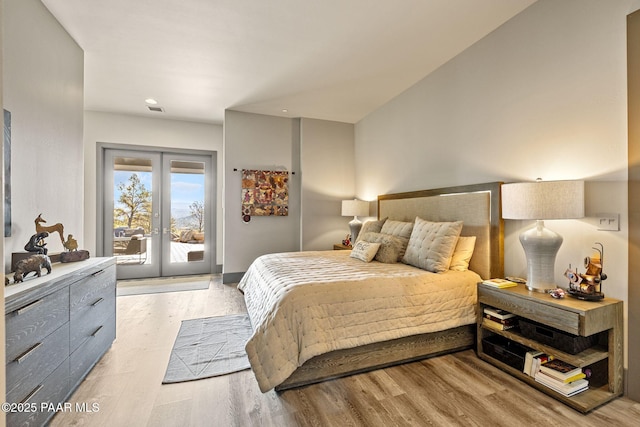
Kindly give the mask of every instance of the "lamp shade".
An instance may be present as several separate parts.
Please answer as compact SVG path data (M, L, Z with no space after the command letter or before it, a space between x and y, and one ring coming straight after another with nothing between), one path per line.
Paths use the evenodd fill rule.
M352 217L361 216L369 216L369 202L353 199L355 200L342 200L342 216L354 216Z
M539 181L535 182L502 184L502 218L507 219L532 220L574 219L584 217L584 181Z

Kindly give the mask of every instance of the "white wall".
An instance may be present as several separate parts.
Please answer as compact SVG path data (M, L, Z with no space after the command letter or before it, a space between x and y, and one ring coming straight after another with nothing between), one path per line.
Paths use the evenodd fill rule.
M225 282L237 281L255 258L266 253L296 251L300 250L300 187L299 150L299 120L227 110L225 114L224 133L224 248L223 275ZM241 169L289 170L289 216L255 216L247 223L242 222L241 207Z
M600 212L612 212L621 214L621 232L597 231L591 218L578 221L547 221L545 225L561 234L565 240L556 260L556 282L566 284L562 274L569 264L581 267L584 256L591 255L594 242L603 242L605 249L605 270L609 277L603 288L605 295L627 301L627 146L626 123L626 15L640 6L639 1L562 0L540 0L414 86L356 124L356 179L358 196L368 198L376 194L493 181L530 181L540 177L546 180L563 179L586 179L586 213L590 216ZM505 274L522 276L526 275L526 261L518 239L519 233L533 224L520 221L506 221L505 250Z
M348 222L354 218L341 217L341 200L353 198L355 194L354 153L354 124L303 118L301 124L302 216L302 250L332 250L333 244L340 243L349 232Z
M222 246L222 144L223 138L221 125L164 119L91 111L86 111L84 117L84 161L87 166L84 171L86 186L84 198L85 220L85 247L95 254L97 232L96 227L97 209L96 190L97 181L96 166L97 143L105 143L154 147L217 151L217 194L216 233L217 239L216 264L222 264Z
M2 24L4 34L3 105L12 115L12 236L5 239L5 270L9 271L11 252L24 252L24 246L35 231L34 219L41 213L49 224L62 223L65 227L65 239L69 233L77 237L84 234L82 198L84 193L82 132L83 126L83 51L50 14L39 0L5 0ZM47 246L51 252L61 252L63 247L56 232L47 239Z

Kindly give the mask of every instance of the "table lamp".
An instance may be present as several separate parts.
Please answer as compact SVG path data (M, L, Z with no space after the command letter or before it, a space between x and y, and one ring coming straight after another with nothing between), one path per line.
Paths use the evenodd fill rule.
M506 219L529 220L536 220L536 226L520 234L519 239L524 249L527 261L527 277L526 288L533 291L544 292L557 288L554 278L554 267L556 255L562 243L563 239L560 235L544 226L544 220L559 219L574 219L584 217L584 181L543 181L539 179L535 182L502 184L502 217Z
M354 216L353 220L349 222L350 231L352 244L356 242L357 237L362 227L362 222L358 220L358 216L369 216L369 202L355 199L353 200L342 200L342 216Z

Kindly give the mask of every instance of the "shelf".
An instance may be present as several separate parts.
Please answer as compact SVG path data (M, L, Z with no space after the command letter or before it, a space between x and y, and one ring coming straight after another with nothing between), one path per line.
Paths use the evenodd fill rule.
M580 367L584 367L605 359L609 357L608 350L603 346L598 345L588 348L577 354L570 354L549 346L530 339L521 335L517 329L505 331L496 330L489 327L482 326L483 329L492 333L497 334L523 345L554 356L556 358Z
M556 399L581 412L588 412L595 408L616 398L618 395L609 391L607 385L597 388L591 388L573 396L567 397L560 394L538 382L532 377L484 353L480 353L479 357L540 391L552 396Z

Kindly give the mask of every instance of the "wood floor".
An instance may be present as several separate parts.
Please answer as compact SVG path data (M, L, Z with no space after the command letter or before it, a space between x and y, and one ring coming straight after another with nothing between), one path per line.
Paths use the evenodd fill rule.
M72 409L78 403L90 409L95 402L100 410L93 412L59 412L53 420L52 426L320 426L579 426L640 426L640 404L621 397L585 416L526 385L481 360L470 350L278 393L272 391L262 395L250 370L216 378L169 385L161 384L176 334L183 319L238 313L246 311L241 295L234 285L224 285L216 277L208 290L117 297L117 338L112 347L71 397Z

